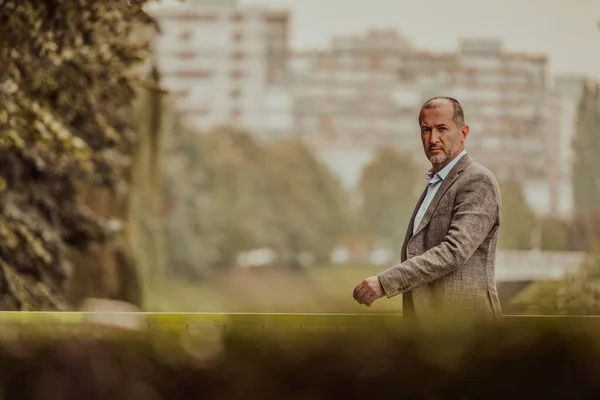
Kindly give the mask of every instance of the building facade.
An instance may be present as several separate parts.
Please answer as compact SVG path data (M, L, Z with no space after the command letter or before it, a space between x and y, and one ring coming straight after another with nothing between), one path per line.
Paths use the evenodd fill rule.
M548 178L552 173L547 167L557 155L556 142L559 134L558 97L549 89L546 56L505 52L500 41L485 39L467 39L460 42L458 51L453 53L431 53L414 49L397 31L369 31L362 37L333 38L328 49L295 55L291 61L290 88L294 98L294 129L322 152L329 154L332 166L356 152L365 153L380 146L392 146L416 155L414 160L428 165L422 153L417 116L421 105L429 98L440 95L456 97L463 105L467 122L471 127L468 148L474 158L480 160L493 171L499 180L515 180L527 186L527 196L532 206L540 213L550 213L557 209L556 188L549 187ZM360 175L347 163L341 170L349 184ZM357 171L363 165L354 165Z
M178 110L188 123L203 128L223 124L240 125L265 138L279 138L285 135L299 135L313 147L350 188L355 185L362 169L378 146L391 146L410 153L423 169L428 167L421 145L417 118L420 106L429 98L440 95L456 97L464 106L466 120L471 127L468 145L469 152L493 171L500 181L514 180L522 183L528 200L538 213L568 214L570 207L570 168L567 164L566 142L572 133L574 90L568 80L558 81L556 89L551 89L547 74L548 62L545 56L507 52L499 40L473 38L462 40L454 53L433 53L416 49L395 30L371 30L362 35L333 37L328 48L291 54L289 47L289 14L285 11L239 5L236 0L189 0L184 3L155 9L152 13L158 20L162 33L155 38L154 46L164 85L176 95Z
M234 0L191 0L177 4L156 8L151 12L159 24L162 33L157 35L153 43L164 86L176 95L177 108L187 123L201 127L206 127L223 124L233 124L260 131L270 128L288 130L291 121L289 112L280 110L281 94L276 85L278 78L287 67L288 49L288 28L289 16L287 12L255 7L242 7Z

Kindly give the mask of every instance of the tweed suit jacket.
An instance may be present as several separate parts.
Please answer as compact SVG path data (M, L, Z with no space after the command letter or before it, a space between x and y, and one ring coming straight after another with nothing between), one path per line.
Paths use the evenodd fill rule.
M427 193L427 188L423 193L414 210L401 251L401 263L382 272L378 276L387 298L403 293L403 313L405 317L418 319L422 316L449 313L461 313L498 320L503 319L495 281L495 258L500 224L501 198L497 181L491 172L465 154L449 172L433 198L419 226L413 236L413 226L416 214Z

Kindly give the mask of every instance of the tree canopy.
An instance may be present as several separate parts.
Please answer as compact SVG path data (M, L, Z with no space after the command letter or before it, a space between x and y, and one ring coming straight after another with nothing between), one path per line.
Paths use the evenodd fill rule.
M592 246L600 237L598 233L598 215L600 215L600 165L598 161L600 152L600 84L593 85L585 84L582 93L578 109L573 146L574 151L572 175L574 192L574 204L576 212L576 220L577 228L580 234L579 241L584 242L586 247Z
M363 170L358 186L361 199L361 205L358 217L360 229L375 240L390 248L397 248L403 241L409 221L418 198L418 193L415 191L418 185L419 173L411 155L388 147L377 150L372 160ZM422 188L426 186L424 178L422 175Z
M499 182L502 199L502 203L501 224L499 236L499 247L503 249L509 249L526 250L532 248L532 233L535 226L535 216L528 204L519 182Z
M298 266L300 254L309 253L314 260L327 259L344 226L345 216L345 198L343 190L336 177L320 162L306 145L295 140L266 143L255 139L249 131L223 126L200 132L183 128L169 139L166 152L165 193L165 216L166 236L170 271L179 275L200 277L213 269L234 267L238 264L237 257L243 252L267 247L277 255L273 262L279 265Z

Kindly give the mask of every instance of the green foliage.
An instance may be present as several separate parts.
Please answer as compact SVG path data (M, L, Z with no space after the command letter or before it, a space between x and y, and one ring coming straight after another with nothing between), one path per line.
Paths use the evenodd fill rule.
M600 246L597 245L587 256L579 271L566 276L565 280L554 282L544 282L534 283L532 288L527 290L525 294L521 295L517 301L526 306L528 313L537 314L589 315L600 315Z
M135 29L140 29L151 19L141 10L145 1L127 2L118 0L96 1L64 1L2 0L0 4L0 166L0 278L1 286L0 309L32 310L66 308L65 292L77 273L88 274L92 267L73 262L70 254L83 254L95 243L111 241L127 195L116 196L115 191L126 193L126 183L124 179L135 134L130 128L130 108L135 89L141 84L134 69L145 54L144 44L130 40ZM100 217L85 199L91 188L100 187L113 191L116 204Z
M600 237L600 229L598 223L600 219L600 166L598 162L598 154L600 154L600 84L593 85L585 84L582 93L578 110L575 134L573 141L573 172L574 203L576 214L573 225L572 240L584 250L588 250L591 244L595 243Z
M583 264L579 273L568 276L559 295L561 312L567 314L596 315L600 315L600 246L596 246L596 248L588 254Z
M568 222L551 217L541 218L540 225L541 223L541 240L540 249L544 251L562 251L569 250L569 241L568 236L570 227Z
M326 167L317 160L312 152L302 142L290 141L266 144L255 140L249 132L229 127L218 127L206 132L201 132L179 129L169 140L165 156L165 205L167 212L165 216L167 248L169 255L169 266L176 274L186 276L202 276L205 272L215 268L228 268L237 265L237 256L242 252L262 248L273 249L279 258L278 263L296 266L298 257L302 252L309 252L316 260L326 258L335 244L344 221L345 198L341 186Z
M276 246L284 256L283 262L294 267L297 263L297 256L302 252L309 252L314 258L314 262L325 262L329 260L330 253L340 238L346 228L347 214L346 196L341 184L325 164L319 161L311 150L300 140L286 140L275 144L272 149L272 160L268 170L268 192L272 193L270 207L274 211L274 224L278 242Z
M600 85L596 84L592 86L586 83L583 89L578 110L576 128L573 144L574 155L573 160L573 177L574 195L576 215L571 222L566 241L569 248L581 251L588 251L588 255L579 272L569 276L560 285L554 300L549 296L538 295L530 301L531 307L555 308L558 313L567 314L575 314L596 315L600 314L600 246L600 184L600 166L598 162L600 151Z
M573 177L575 208L578 212L586 214L591 211L597 211L600 207L600 164L598 160L600 152L600 85L596 84L593 88L586 84L584 87L578 110L576 128L573 144L574 155L573 160Z
M239 252L270 244L270 235L267 220L271 211L265 201L267 193L263 188L265 178L267 149L255 142L248 132L220 127L208 132L184 131L179 133L180 140L176 149L172 149L168 157L167 163L174 157L183 157L180 162L169 168L165 181L168 202L177 202L171 214L166 216L169 264L178 274L193 275L210 267L234 267Z
M600 209L599 209L585 213L577 213L571 221L569 225L568 238L569 248L574 250L583 251L589 251L598 240L600 240Z
M400 152L392 148L382 148L377 151L372 162L364 168L359 183L359 189L361 196L361 206L358 217L360 229L366 232L389 248L397 246L403 240L413 210L418 198L415 192L415 188L418 184L418 172L411 155ZM423 187L425 187L425 182L423 178Z
M132 156L133 165L130 182L129 201L129 210L126 221L127 231L127 236L138 273L143 297L146 301L151 296L156 285L164 276L165 262L165 253L162 229L162 211L163 137L171 134L176 125L177 117L165 94L157 88L151 87L140 91L134 104L134 124L135 130L138 134L135 149ZM160 82L157 70L153 68L152 75L154 82ZM143 306L148 306L145 300Z
M564 285L564 281L543 281L532 283L522 292L517 295L511 302L511 306L519 306L518 308L524 310L524 313L534 315L555 315L564 314L561 305L561 292Z
M527 204L519 184L515 182L499 182L502 199L502 204L501 225L499 239L499 248L504 249L530 249L532 245L531 241L531 237L535 222L534 215Z

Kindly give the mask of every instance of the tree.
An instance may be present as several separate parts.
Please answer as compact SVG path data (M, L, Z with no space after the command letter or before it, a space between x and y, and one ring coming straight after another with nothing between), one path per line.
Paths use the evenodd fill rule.
M269 170L268 193L270 193L271 207L274 211L274 230L279 233L276 245L283 258L282 262L288 266L299 267L299 256L304 252L311 255L315 262L328 261L332 250L339 240L347 225L347 197L340 182L325 164L318 160L309 147L299 140L284 140L274 144L272 151L273 156Z
M569 227L569 223L566 221L551 217L546 217L541 219L540 223L541 225L541 239L540 248L544 251L564 251L569 249L569 242L568 237Z
M600 246L596 245L588 254L579 272L575 274L568 276L559 292L559 305L561 313L575 315L600 315Z
M269 244L271 234L267 223L271 212L268 206L268 192L264 190L266 165L269 154L268 149L253 139L249 132L222 126L203 132L182 129L178 134L177 147L172 148L164 157L173 162L166 172L165 189L167 203L173 202L173 209L167 215L165 221L166 225L170 268L178 275L200 277L212 268L228 268L236 265L236 257L241 252Z
M135 145L136 133L132 130L131 109L136 90L143 84L139 67L146 54L145 44L132 38L137 29L143 29L151 20L142 9L145 1L125 2L119 0L95 1L65 1L5 0L0 2L0 286L0 309L16 310L66 309L83 296L115 297L139 303L140 299L136 286L137 277L127 244L119 232L128 211L128 178L131 171L130 156ZM111 265L112 271L105 273L106 265Z
M573 174L574 196L576 209L582 212L594 211L600 208L600 172L600 163L598 163L598 154L600 154L600 85L597 84L592 88L585 84L578 110L575 134L573 141L574 156L573 160Z
M588 244L593 243L596 238L594 232L598 228L593 225L593 218L589 218L590 215L598 214L600 210L600 166L598 159L600 152L600 85L596 84L593 88L586 84L583 89L578 109L575 135L573 139L573 148L574 152L573 163L573 183L575 208L578 214L577 219L582 224L579 228L585 235L584 241Z
M518 182L499 182L502 200L502 204L501 223L499 237L499 247L503 249L510 249L523 250L532 248L532 233L535 225L535 217L528 205Z
M528 295L523 297L519 302L527 307L528 313L539 314L586 315L600 315L600 246L596 245L587 255L579 271L568 275L563 281L551 282L538 282L532 285Z
M403 241L409 221L419 196L414 192L417 185L418 172L411 155L399 152L392 148L379 148L373 159L363 170L358 186L361 197L361 206L358 217L361 230L372 235L377 241L381 241L387 248L397 247ZM425 182L423 177L423 189L425 186Z
M201 278L212 270L237 266L237 257L242 252L264 247L272 249L278 256L277 264L298 268L301 254L310 254L315 261L326 260L344 227L345 215L345 195L337 179L301 141L289 140L267 144L254 139L250 132L230 127L220 127L204 132L194 132L183 129L172 138L166 154L165 201L167 208L165 223L169 267L176 275L197 278Z
M163 280L166 266L162 217L163 209L163 186L165 139L172 137L178 126L179 120L168 95L157 87L150 87L140 91L134 105L134 127L138 135L132 161L133 166L131 176L128 217L126 221L128 240L131 246L134 260L141 282L140 288L145 298L152 295L157 284ZM154 82L161 82L156 68L152 68L151 75Z

